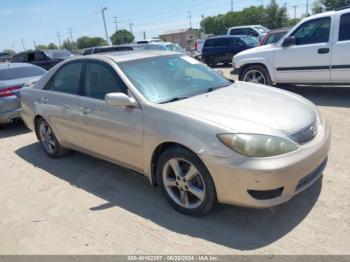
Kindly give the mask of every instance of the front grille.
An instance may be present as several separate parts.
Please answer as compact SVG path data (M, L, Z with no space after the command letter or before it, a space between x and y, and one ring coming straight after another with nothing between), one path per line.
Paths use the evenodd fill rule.
M298 191L304 188L312 182L318 177L322 175L322 173L324 170L326 166L327 162L328 159L325 159L315 170L303 178L299 181L297 186L296 191Z
M310 141L316 136L317 132L317 127L316 120L314 123L304 128L289 136L292 140L299 144L304 144Z

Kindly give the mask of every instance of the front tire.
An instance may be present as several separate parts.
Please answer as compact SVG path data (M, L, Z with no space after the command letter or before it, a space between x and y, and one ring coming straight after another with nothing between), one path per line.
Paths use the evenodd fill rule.
M192 152L180 146L176 146L168 149L161 155L157 164L157 172L158 182L166 199L173 208L179 212L187 215L196 216L201 216L207 214L213 207L216 202L216 193L214 183L208 170L199 158Z
M268 85L272 86L273 84L270 75L268 71L264 66L260 65L254 65L246 68L241 75L240 80L247 82L255 83L259 84Z
M44 150L47 155L53 158L58 158L68 153L68 150L62 147L59 143L54 133L49 125L45 120L41 118L41 119L38 120L36 127L39 140Z

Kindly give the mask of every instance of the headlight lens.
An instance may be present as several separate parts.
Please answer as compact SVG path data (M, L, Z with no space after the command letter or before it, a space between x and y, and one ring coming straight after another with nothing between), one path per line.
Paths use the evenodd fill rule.
M278 137L266 135L252 134L219 134L218 137L220 141L228 147L237 152L243 155L251 157L270 157L285 154L294 151L298 149L298 145L291 141Z

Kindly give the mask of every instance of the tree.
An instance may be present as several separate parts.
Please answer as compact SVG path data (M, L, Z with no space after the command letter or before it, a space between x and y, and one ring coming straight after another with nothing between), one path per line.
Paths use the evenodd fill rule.
M47 50L48 49L47 45L44 45L40 44L36 46L36 49L39 50Z
M58 47L53 43L49 43L47 47L47 49L58 49Z
M71 50L75 50L76 43L74 42L72 42L68 39L67 39L63 41L62 48L64 49Z
M132 43L133 42L135 38L133 34L127 30L123 29L121 30L117 30L110 38L111 41L113 45L126 44Z
M312 4L311 8L312 10L312 14L315 14L313 15L320 13L321 13L325 10L322 9L324 9L323 5L320 0L315 0Z
M272 29L283 27L287 26L289 18L288 17L287 11L285 7L280 7L277 2L276 0L271 0L270 4L266 7L265 12L265 20L264 25L269 28Z
M12 56L13 55L17 53L13 50L11 49L10 49L4 49L3 52L8 54Z
M100 37L92 37L84 36L77 39L76 44L78 49L83 49L91 47L108 45L107 41L104 39Z
M334 10L338 8L344 7L350 5L350 0L321 0L321 4L322 4L326 11Z

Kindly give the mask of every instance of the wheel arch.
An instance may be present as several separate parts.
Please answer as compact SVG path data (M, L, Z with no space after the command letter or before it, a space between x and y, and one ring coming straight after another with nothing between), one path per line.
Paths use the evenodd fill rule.
M239 80L242 81L242 77L243 73L248 67L253 66L263 66L269 73L271 79L274 84L276 81L276 76L273 69L272 65L266 61L264 60L260 60L262 61L250 61L241 65L239 69Z

